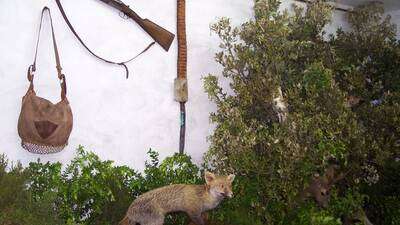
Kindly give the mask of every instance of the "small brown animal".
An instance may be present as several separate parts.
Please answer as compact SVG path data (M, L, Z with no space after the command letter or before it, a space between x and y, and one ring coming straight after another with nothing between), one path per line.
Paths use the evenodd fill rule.
M334 184L345 177L346 174L341 173L337 175L335 174L336 172L337 166L333 165L329 166L324 175L320 176L319 175L312 178L311 182L308 187L307 186L301 194L301 197L303 200L309 197L313 198L320 207L326 208L328 205L330 197L330 191Z
M351 225L355 224L368 225L373 225L372 223L367 216L364 210L363 209L359 209L359 210L355 212L351 215L348 215L344 217L343 221L343 225Z
M346 173L341 173L337 174L337 169L338 169L336 165L330 165L322 176L316 176L312 178L311 182L307 188L301 193L301 197L303 200L308 197L313 198L319 206L325 208L329 206L330 195L330 191L335 184L339 181L345 178L348 172ZM373 225L369 220L364 210L361 209L357 211L352 215L348 215L344 216L343 223L345 225L349 225L359 223L365 225Z
M193 222L197 225L205 225L202 216L203 212L213 209L218 206L221 201L227 197L233 198L232 183L235 177L233 174L226 176L217 176L209 172L205 172L206 185L189 185L181 184L165 186L148 192L140 196L135 200L133 201L120 225L162 225L164 222L165 215L172 212L186 212Z

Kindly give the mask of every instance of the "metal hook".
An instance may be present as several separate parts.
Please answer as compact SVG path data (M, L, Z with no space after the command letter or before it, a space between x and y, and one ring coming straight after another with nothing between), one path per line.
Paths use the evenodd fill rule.
M33 69L34 66L32 64L31 67L30 65L28 69L27 76L28 80L32 82L34 77L34 73L35 71Z
M62 73L60 77L59 75L59 81L61 85L65 82L65 75L63 74Z

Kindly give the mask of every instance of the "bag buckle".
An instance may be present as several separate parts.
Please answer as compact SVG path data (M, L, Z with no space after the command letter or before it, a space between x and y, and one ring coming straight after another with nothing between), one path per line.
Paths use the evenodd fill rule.
M35 67L34 65L30 65L28 68L27 75L27 79L31 82L32 82L34 77Z

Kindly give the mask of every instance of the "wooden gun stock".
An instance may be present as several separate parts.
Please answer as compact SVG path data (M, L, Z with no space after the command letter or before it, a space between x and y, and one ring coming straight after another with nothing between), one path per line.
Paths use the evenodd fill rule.
M138 23L157 43L165 49L165 51L168 51L174 39L175 35L170 32L162 27L147 19L143 19L140 24Z
M119 0L99 0L117 9L123 13L128 17L132 19L147 33L153 38L155 42L156 42L166 50L164 51L168 51L174 39L175 35L153 22L147 19L143 19L131 9L130 9L128 5Z

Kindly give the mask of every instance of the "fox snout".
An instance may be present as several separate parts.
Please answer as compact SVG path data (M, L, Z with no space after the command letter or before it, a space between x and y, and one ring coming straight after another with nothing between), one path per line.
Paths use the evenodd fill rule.
M221 195L226 198L233 198L233 192L230 188L226 187L226 189L225 187L223 191L222 189Z
M231 198L233 197L233 193L232 189L231 184L221 184L216 187L215 188L215 189L220 196L224 198Z
M217 192L221 197L226 198L233 198L233 192L231 191L223 191L221 192Z

